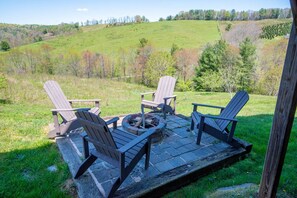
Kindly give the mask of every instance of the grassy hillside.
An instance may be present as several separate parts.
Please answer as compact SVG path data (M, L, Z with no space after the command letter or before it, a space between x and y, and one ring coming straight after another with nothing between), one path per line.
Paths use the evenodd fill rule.
M28 48L37 48L44 44L47 44L54 48L54 54L64 54L71 50L83 51L88 50L95 52L107 54L112 54L116 53L121 49L134 49L138 47L139 43L139 39L144 38L148 39L149 41L155 48L169 51L173 43L174 43L183 48L199 48L209 42L212 42L219 39L219 34L216 21L166 21L162 22L134 24L123 26L104 28L102 28L102 25L87 27L83 28L83 32L68 36L62 36L51 40L35 43L23 47Z
M0 134L1 138L0 147L0 197L43 197L45 193L50 197L63 197L74 196L70 193L73 187L66 185L71 176L66 165L61 158L54 142L47 139L48 124L52 122L52 117L50 111L52 105L43 88L43 83L49 79L57 80L68 98L73 99L102 98L102 116L115 115L135 112L139 112L140 93L151 89L143 86L115 81L95 79L84 79L66 76L28 75L8 76L8 88L0 93ZM253 144L252 152L247 158L221 170L215 172L175 192L170 193L167 197L202 197L220 187L252 182L259 185L275 104L277 98L268 96L251 95L248 103L239 114L239 121L235 135ZM287 193L293 197L297 197L297 169L296 152L297 148L296 123L293 128L279 187L279 192ZM192 110L191 102L196 102L224 106L230 99L230 95L226 93L177 92L177 112L189 116ZM55 172L48 172L47 167L54 165L59 169ZM208 109L201 109L206 113Z

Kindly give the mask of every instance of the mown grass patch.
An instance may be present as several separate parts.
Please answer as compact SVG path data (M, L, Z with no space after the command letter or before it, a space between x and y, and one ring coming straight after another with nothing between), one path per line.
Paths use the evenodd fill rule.
M0 146L0 197L53 197L65 197L72 196L64 188L65 182L71 177L67 165L62 159L54 142L47 139L48 124L52 122L52 117L50 111L52 105L43 88L43 83L50 78L58 81L68 99L84 99L101 98L102 116L106 116L140 112L140 92L154 90L143 86L121 82L97 79L83 79L65 76L29 75L8 76L9 85L7 90L0 93L1 100L12 101L8 103L0 103L0 133L1 137ZM170 193L165 197L203 197L217 188L245 183L252 183L259 184L260 180L276 101L276 97L250 95L250 100L240 113L238 117L239 121L235 136L245 140L253 144L253 149L247 158L213 173L177 191ZM294 197L297 197L297 164L296 155L297 143L296 124L294 124L279 187L279 190ZM202 103L225 106L232 96L227 93L176 92L177 98L177 112L189 116L192 110L192 102ZM57 172L49 172L46 168L56 164ZM206 113L217 114L217 110L204 109L199 109ZM79 106L89 106L80 103Z

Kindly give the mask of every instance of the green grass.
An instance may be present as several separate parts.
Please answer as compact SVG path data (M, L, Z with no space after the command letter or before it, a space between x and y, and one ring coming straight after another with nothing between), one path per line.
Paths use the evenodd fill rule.
M136 112L140 112L140 92L152 90L153 89L138 85L113 81L96 79L83 79L65 76L48 76L44 75L32 76L20 76L8 76L9 82L9 88L5 91L0 92L0 133L1 138L0 145L0 197L66 197L71 196L65 187L65 181L71 178L67 165L62 159L54 142L47 139L48 124L52 122L50 111L52 104L43 90L43 83L50 78L58 81L66 95L70 99L102 98L102 116L116 115ZM239 121L235 135L253 144L253 149L247 158L232 165L210 174L181 189L166 195L166 197L203 197L220 187L252 182L259 185L272 121L276 98L267 96L251 95L249 101L238 116ZM297 145L296 124L294 124L278 191L284 192L293 197L297 197L297 166L296 153ZM225 106L230 99L230 94L222 93L176 92L177 98L177 112L189 116L192 110L191 102L196 102ZM50 173L46 168L55 164L58 168L58 172ZM206 109L199 109L204 112L217 113Z
M216 21L166 21L162 22L135 24L115 27L103 28L102 25L86 27L79 33L67 36L63 36L50 40L32 44L21 47L21 49L28 48L39 48L41 45L46 44L50 45L53 49L55 55L61 54L65 55L70 50L83 51L88 50L109 55L118 53L119 49L132 50L138 48L139 43L139 39L144 38L148 39L151 44L157 49L170 51L172 44L174 43L183 48L195 48L197 49L204 46L207 42L213 42L219 39L219 34Z

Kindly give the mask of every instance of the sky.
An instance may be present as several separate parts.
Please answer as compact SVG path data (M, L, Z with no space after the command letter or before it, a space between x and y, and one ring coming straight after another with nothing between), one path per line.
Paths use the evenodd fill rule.
M144 16L151 21L158 21L160 17L165 18L170 15L175 15L182 11L187 11L191 9L210 9L219 10L224 9L229 10L234 9L238 11L247 10L258 10L261 8L289 8L290 4L289 0L144 0L78 0L0 0L0 23L27 24L42 24L53 25L55 24L77 22L83 22L87 20L105 20L109 18L118 18L128 16L132 17L136 15Z

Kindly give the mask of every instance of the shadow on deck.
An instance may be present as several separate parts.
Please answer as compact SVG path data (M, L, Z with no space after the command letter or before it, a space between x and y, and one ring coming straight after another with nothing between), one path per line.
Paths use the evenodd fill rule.
M220 141L203 132L201 145L196 145L196 134L187 130L190 126L190 119L182 115L171 115L166 118L167 124L166 128L163 133L164 137L162 141L152 144L151 153L150 165L149 169L145 171L144 166L144 157L137 165L118 190L115 195L119 197L135 197L144 196L158 197L188 184L211 172L236 161L243 157L250 152L252 145L243 141L244 147L236 149L225 143ZM112 183L119 174L118 170L104 161L98 159L88 170L85 174L75 181L78 189L78 193L80 197L102 197L102 195L109 191ZM75 131L67 137L61 138L57 138L56 141L64 159L68 165L73 176L83 160L83 155L82 140L79 134L79 131Z

